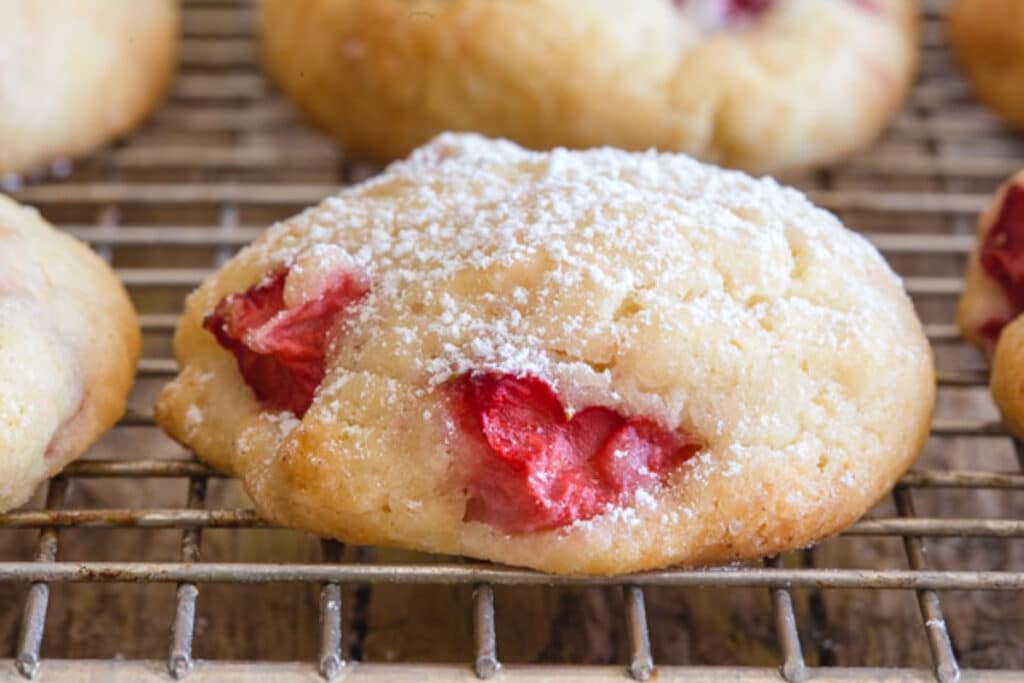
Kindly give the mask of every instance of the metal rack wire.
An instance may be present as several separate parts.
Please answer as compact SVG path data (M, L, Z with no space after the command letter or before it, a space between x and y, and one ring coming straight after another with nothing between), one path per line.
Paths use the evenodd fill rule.
M943 612L942 591L989 591L994 597L1024 594L1024 564L1012 562L998 571L934 567L925 555L926 546L943 538L995 538L1020 543L1024 524L1009 505L1000 517L917 515L914 495L959 490L1024 496L1024 451L1017 446L1018 470L921 468L904 475L893 494L891 511L869 516L839 538L876 537L902 539L905 568L818 567L769 557L763 565L695 570L668 569L626 577L558 577L474 562L384 563L346 561L339 543L323 542L321 563L202 562L203 533L209 529L252 529L265 525L249 508L210 506L207 487L222 476L194 460L141 457L122 445L115 456L80 460L50 482L43 506L0 514L0 583L29 583L11 660L0 658L0 680L195 680L282 681L327 679L409 681L501 678L511 680L634 680L697 681L716 677L747 681L861 680L1020 681L1024 670L961 668ZM36 205L111 260L141 309L147 352L139 367L140 384L164 381L174 370L168 344L182 296L272 220L286 215L373 171L348 162L317 136L300 128L258 73L252 39L252 7L243 0L195 0L186 4L182 68L169 103L147 128L127 142L76 165L67 180L16 187L15 197ZM852 227L864 230L904 275L939 354L940 399L964 391L983 396L987 373L949 324L952 299L961 291L960 268L972 245L971 222L1000 178L1018 169L1024 153L1024 139L1014 139L975 105L951 66L941 35L942 0L925 1L923 74L910 102L878 149L841 167L796 180L816 201L840 213ZM621 587L627 658L617 666L501 663L495 585L599 585ZM345 653L343 587L384 583L472 586L472 662L441 664L356 662ZM644 591L657 586L764 589L770 592L778 658L776 667L660 665L654 659ZM174 583L177 591L166 660L41 658L52 585L87 582ZM305 583L319 586L319 645L315 662L202 661L193 656L198 604L206 583ZM932 667L811 666L804 656L793 591L842 589L915 591ZM180 531L180 552L177 561L57 561L60 530L80 527L166 529ZM184 507L66 508L70 484L87 480L113 482L169 479L189 482ZM933 447L957 439L1010 441L1003 427L985 410L936 417L931 434ZM137 432L155 432L145 391L115 431L129 444L139 443ZM3 535L14 529L39 530L34 558L10 559Z

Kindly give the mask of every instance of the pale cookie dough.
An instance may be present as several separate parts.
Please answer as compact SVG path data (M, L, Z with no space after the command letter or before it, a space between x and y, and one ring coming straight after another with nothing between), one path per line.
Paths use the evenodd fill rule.
M174 343L181 374L162 392L155 414L160 425L209 464L240 476L261 514L278 523L359 544L381 544L483 558L561 573L609 573L752 558L805 545L848 527L884 495L915 459L927 436L935 389L932 353L901 282L871 245L796 191L675 155L614 150L530 152L508 142L445 134L379 175L269 229L191 295ZM524 486L558 498L560 481L579 493L567 506L522 508ZM613 480L621 493L604 499L600 487Z
M45 478L56 473L81 454L123 414L139 351L140 334L135 312L122 285L107 265L87 246L47 224L36 211L0 196L0 433L0 512L24 503Z
M79 156L132 130L157 107L170 82L177 56L178 6L176 0L3 0L0 4L0 174L29 172L50 162Z
M610 146L684 152L714 163L759 172L775 172L836 161L871 144L902 102L915 71L917 59L917 7L912 0L629 0L546 0L489 1L469 0L265 0L262 6L262 52L267 72L306 116L354 154L380 161L398 158L442 131L471 131L511 139L531 148Z

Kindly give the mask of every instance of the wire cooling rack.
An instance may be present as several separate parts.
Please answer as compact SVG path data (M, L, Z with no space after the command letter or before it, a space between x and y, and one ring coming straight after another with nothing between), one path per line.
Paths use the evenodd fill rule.
M1024 139L1012 136L975 104L948 56L942 33L943 1L924 2L922 75L908 104L876 149L841 166L791 180L874 241L904 277L937 351L940 388L938 409L926 454L884 504L835 540L763 563L690 571L671 569L625 577L567 578L452 558L427 558L321 543L318 556L259 537L272 549L254 562L243 538L265 525L221 476L188 457L156 430L150 412L153 393L174 371L169 342L185 292L273 222L374 171L348 161L316 134L302 128L259 73L253 39L253 7L243 0L196 0L186 3L181 69L168 102L151 123L128 141L75 164L54 166L47 177L3 179L8 191L91 244L114 265L139 307L145 334L144 355L128 415L87 458L73 464L27 507L0 516L0 680L79 681L154 681L473 680L709 680L1024 681L1024 520L1024 451L1007 436L987 398L985 361L964 345L950 323L975 216L1001 178L1024 166ZM495 599L533 586L571 607L599 598L602 609L570 609L557 625L515 620L535 598ZM544 627L552 633L607 630L613 636L589 635L575 657L512 645ZM369 617L389 586L411 586L387 607L407 620L391 628L392 648L375 657L372 643L383 620ZM415 605L439 594L447 626L415 630L437 607ZM259 643L256 650L212 634L211 621ZM286 607L302 600L312 606L301 619ZM280 583L306 591L270 598ZM753 646L735 645L754 631L763 635ZM503 650L517 650L521 661L500 660ZM90 584L103 584L102 593L74 592ZM294 631L300 646L277 648ZM697 609L706 595L714 595L711 609ZM712 647L698 647L706 631ZM502 631L504 617L518 624Z

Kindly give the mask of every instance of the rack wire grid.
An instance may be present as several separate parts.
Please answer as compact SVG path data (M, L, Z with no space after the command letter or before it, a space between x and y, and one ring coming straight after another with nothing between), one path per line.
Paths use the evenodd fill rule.
M26 507L0 517L0 680L83 681L235 680L239 681L388 680L645 680L659 675L662 681L728 680L1023 681L1024 653L1024 450L1005 433L987 396L985 361L963 343L950 323L976 215L1000 180L1021 166L1024 139L1012 136L975 103L947 53L942 28L945 1L923 2L921 73L911 98L878 146L841 166L789 179L873 240L905 278L938 355L939 407L925 455L884 503L837 539L763 563L694 570L669 569L622 577L558 577L471 561L314 542L295 532L267 529L228 481L184 453L154 427L150 409L154 393L174 371L169 340L185 293L266 226L375 171L348 161L321 136L302 127L259 72L253 33L255 7L242 0L195 0L185 4L181 68L168 102L149 124L128 141L43 177L4 180L9 192L92 245L115 266L141 312L145 351L127 417L84 459L71 465Z

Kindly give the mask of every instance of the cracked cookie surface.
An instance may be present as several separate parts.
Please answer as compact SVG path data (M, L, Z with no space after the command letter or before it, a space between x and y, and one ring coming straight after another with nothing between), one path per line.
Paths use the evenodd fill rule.
M274 521L355 543L396 545L572 573L625 572L676 563L705 564L759 556L807 544L855 522L909 467L926 437L935 394L931 351L901 283L872 246L795 191L676 155L613 150L529 152L511 143L469 135L443 135L379 175L271 228L191 295L174 343L181 372L157 401L157 420L169 433L212 465L240 476L261 513ZM301 308L334 296L334 281L364 283L340 314L317 317L327 339L322 377L301 416L259 395L205 321L223 304L265 286L286 269L278 318L255 316L251 344L300 354L289 342L261 346L266 329L277 330Z

